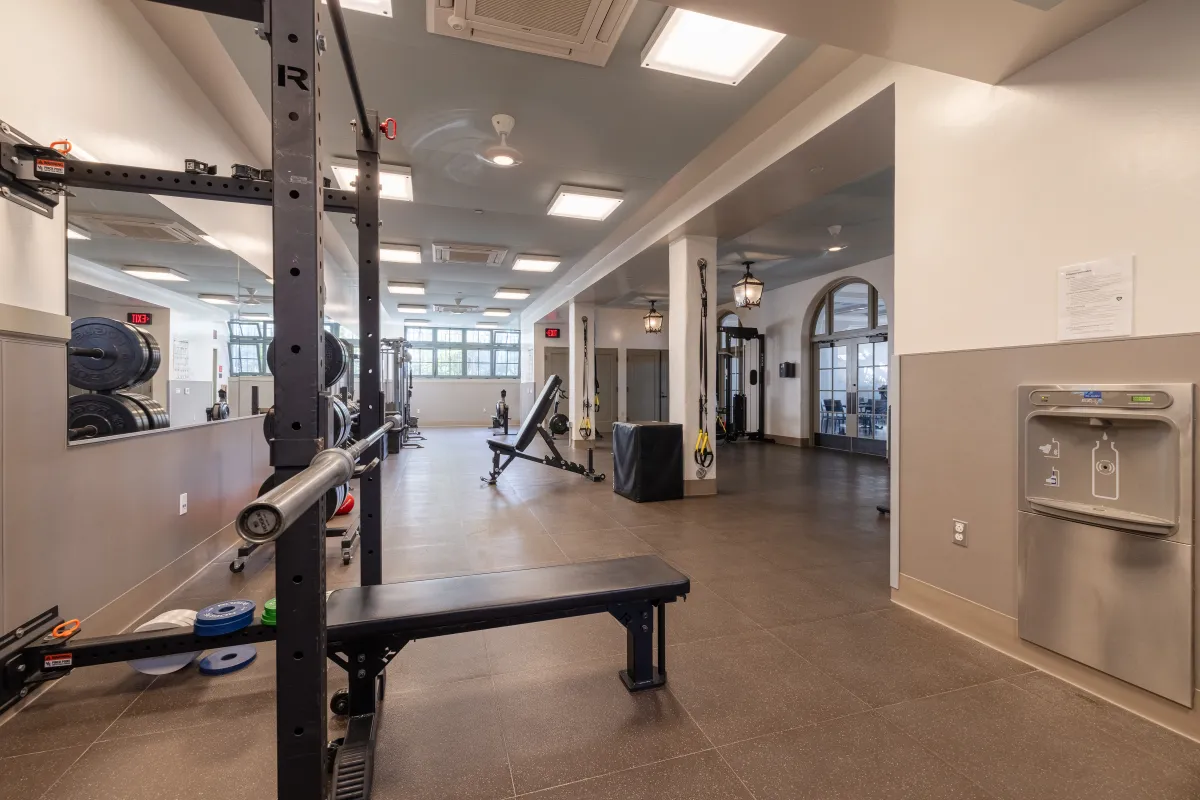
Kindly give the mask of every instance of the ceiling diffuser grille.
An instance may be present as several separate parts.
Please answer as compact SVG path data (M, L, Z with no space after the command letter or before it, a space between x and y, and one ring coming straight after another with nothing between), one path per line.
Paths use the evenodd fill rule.
M447 244L433 244L434 263L454 263L471 264L483 266L501 266L508 249L487 246Z
M107 215L71 214L71 223L95 235L105 236L153 242L195 244L201 241L199 237L178 222L143 218Z
M544 32L574 37L579 36L591 10L592 0L475 0L475 15L481 19L492 19L499 22L515 25L530 32Z

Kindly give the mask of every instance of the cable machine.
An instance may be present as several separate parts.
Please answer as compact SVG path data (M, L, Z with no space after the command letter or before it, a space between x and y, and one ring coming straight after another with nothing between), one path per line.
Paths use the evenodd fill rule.
M740 357L740 376L730 385L730 369L726 370L725 396L727 400L727 429L735 435L726 438L731 441L744 434L749 440L773 443L773 439L765 436L766 404L765 380L766 372L766 336L756 328L738 327L726 327L720 329L740 352L738 356L730 355L725 357L727 368L729 359Z

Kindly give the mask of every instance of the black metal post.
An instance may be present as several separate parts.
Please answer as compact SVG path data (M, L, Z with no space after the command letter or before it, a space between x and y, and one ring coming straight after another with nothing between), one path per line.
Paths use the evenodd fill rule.
M251 414L256 416L260 413L259 392L259 386L255 383L251 388Z
M270 0L269 37L272 52L273 190L273 249L276 352L275 387L276 438L272 447L278 485L308 466L325 441L327 423L322 396L324 365L322 222L323 218L322 162L318 142L318 79L316 37L322 14L322 0ZM277 788L279 800L320 800L324 797L326 730L325 508L323 496L276 544L276 591L278 607L276 684L277 754Z
M366 108L361 90L353 57L348 41L341 0L327 0L335 34L344 64L357 114L360 134L368 140L376 139L379 131L377 123L372 126L373 121L377 122L377 115L373 116Z
M376 430L383 422L380 345L381 338L379 289L381 284L379 261L380 240L379 163L379 117L377 111L369 110L365 112L366 121L357 125L358 180L356 186L358 209L356 217L358 230L359 280L360 372L359 379L360 431ZM382 584L382 482L377 470L361 477L359 489L361 533L360 583L365 586ZM364 455L364 461L383 457L384 444L374 444Z

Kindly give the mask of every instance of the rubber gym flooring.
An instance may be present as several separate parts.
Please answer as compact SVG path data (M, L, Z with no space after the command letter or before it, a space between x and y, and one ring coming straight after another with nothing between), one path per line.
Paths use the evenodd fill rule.
M409 646L391 666L373 796L382 800L488 800L533 794L541 800L729 800L1074 799L1167 800L1200 797L1200 746L890 604L887 583L887 523L874 508L887 494L883 462L826 452L742 443L719 449L719 497L639 506L612 494L610 481L596 485L535 464L515 463L493 489L479 483L489 461L481 430L429 430L426 449L407 451L386 463L385 580L392 581L657 552L693 577L693 594L668 610L668 688L630 696L616 677L625 653L623 632L611 618L594 616L424 641ZM266 645L250 669L211 679L192 670L152 680L121 664L76 672L0 727L0 799L274 798L273 645ZM238 576L220 559L148 614L239 596L262 602L274 593L270 552L263 552ZM357 583L358 563L344 568L331 541L327 568L330 588ZM330 688L343 684L340 671L330 664Z

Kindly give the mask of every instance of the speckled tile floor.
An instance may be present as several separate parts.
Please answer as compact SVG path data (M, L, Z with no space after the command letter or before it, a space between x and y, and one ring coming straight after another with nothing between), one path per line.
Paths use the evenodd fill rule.
M631 696L615 677L624 659L623 631L608 618L586 617L423 641L406 648L390 669L374 795L379 800L488 800L530 795L549 800L767 800L1114 799L1193 800L1200 795L1200 746L889 604L887 523L874 508L887 493L884 463L840 454L744 443L720 449L718 497L640 506L571 475L518 461L495 488L478 482L489 462L481 430L429 430L426 449L407 451L386 463L385 578L392 581L657 552L693 577L692 596L668 610L669 687ZM205 678L192 671L150 680L119 664L72 674L0 726L0 800L125 800L275 797L273 646L266 645L252 667L224 678ZM233 596L263 601L274 593L271 552L262 552L241 575L229 574L223 557L156 608L194 607ZM357 584L358 565L344 566L331 543L327 571L330 588ZM344 681L331 664L331 688Z

